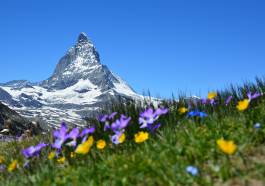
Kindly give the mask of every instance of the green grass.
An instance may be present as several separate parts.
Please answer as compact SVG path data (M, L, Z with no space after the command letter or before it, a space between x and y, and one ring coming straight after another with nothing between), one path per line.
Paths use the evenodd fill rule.
M196 105L196 107L206 112L209 116L203 119L195 118L188 118L179 114L176 110L181 106L187 106L188 102L180 98L179 102L171 100L165 100L163 105L170 108L170 113L161 117L160 121L163 125L156 134L151 136L149 140L141 144L136 144L133 140L133 134L139 129L137 122L138 114L143 109L132 104L126 106L118 105L114 105L112 109L125 114L132 116L132 126L126 133L127 137L126 142L117 146L111 145L109 140L107 148L102 151L98 150L94 146L89 154L84 156L78 156L67 160L62 166L55 161L46 160L49 149L42 152L41 156L32 161L29 169L20 168L11 173L6 172L0 173L0 185L104 185L108 186L115 185L140 185L138 186L160 185L164 186L171 185L258 185L265 185L265 95L252 101L250 107L245 111L241 112L237 111L236 106L237 101L245 97L248 90L264 92L265 82L259 79L255 84L247 84L242 87L234 87L229 90L219 92L218 99L222 102L215 106L210 106ZM32 144L36 144L40 141L51 142L52 136L39 136L28 141L18 142L2 143L0 154L5 157L7 165L13 159L18 159L23 163L23 158L20 153L21 149L27 147ZM226 155L217 147L216 140L222 137L235 142L237 146L237 152L232 155ZM196 166L199 170L199 175L195 176L189 175L185 170L188 165ZM234 94L234 100L228 108L222 103L229 94ZM108 139L107 135L100 133L96 133L94 137L97 139L103 138ZM252 126L257 122L261 123L262 129L256 129Z

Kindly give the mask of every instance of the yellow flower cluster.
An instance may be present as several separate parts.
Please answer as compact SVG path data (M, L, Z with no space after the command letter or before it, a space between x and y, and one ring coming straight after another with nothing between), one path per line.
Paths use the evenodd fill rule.
M178 110L179 114L185 114L188 110L188 109L184 107L180 107Z
M18 160L14 160L9 164L8 168L8 172L11 172L15 170L16 168L17 170L18 164Z
M101 150L105 148L106 146L106 141L101 139L102 140L98 140L97 143L96 147L97 145L97 149Z
M135 135L135 142L137 143L141 143L145 141L149 138L149 134L150 133L141 131L136 134Z
M76 150L75 151L76 154L83 154L83 155L88 153L93 145L94 141L94 140L93 136L90 136L85 142L77 146Z
M249 105L249 100L248 99L244 99L244 100L238 102L237 108L239 111L243 111L247 109Z
M5 158L2 156L0 156L0 164L3 164L5 162Z
M126 135L123 133L119 138L118 140L120 144L124 142L126 138Z
M235 141L229 140L230 141L225 140L222 138L217 140L217 144L220 149L220 150L229 155L234 154L237 149L237 147L235 143L233 142Z
M60 157L62 158L58 158L57 161L59 164L64 164L64 163L66 159L65 157Z
M217 97L217 93L215 92L209 92L208 95L208 97L207 97L209 100L213 99Z
M49 153L48 158L49 160L53 159L56 155L57 154L53 151Z

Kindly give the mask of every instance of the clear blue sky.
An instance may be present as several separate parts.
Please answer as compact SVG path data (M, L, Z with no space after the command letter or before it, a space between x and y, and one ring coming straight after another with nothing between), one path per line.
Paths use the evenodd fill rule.
M176 94L180 91L190 94L205 95L208 90L221 89L232 83L239 84L246 80L252 81L255 76L265 76L265 1L249 0L149 0L26 0L1 0L0 8L0 83L15 79L25 79L33 81L38 81L48 78L53 71L58 61L75 42L78 35L82 31L87 33L96 46L100 54L102 63L107 65L113 71L127 81L137 92L141 93L149 89L154 96L170 97L172 92Z

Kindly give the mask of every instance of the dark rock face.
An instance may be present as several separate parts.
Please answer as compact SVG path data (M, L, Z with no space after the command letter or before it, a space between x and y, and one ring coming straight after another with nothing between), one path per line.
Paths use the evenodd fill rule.
M38 124L30 121L29 120L22 117L16 112L12 110L6 106L4 104L0 103L0 130L8 129L9 130L8 134L15 135L20 135L25 132L23 131L29 130L33 133L31 134L37 134L41 132L42 130Z

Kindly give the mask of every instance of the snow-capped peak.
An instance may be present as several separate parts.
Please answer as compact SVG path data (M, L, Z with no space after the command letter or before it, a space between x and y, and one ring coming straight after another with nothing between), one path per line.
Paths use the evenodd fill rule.
M86 42L90 42L90 41L87 36L86 33L82 32L81 32L78 37L78 38L77 42L80 43Z
M76 42L59 61L54 72L50 78L38 83L31 83L27 81L15 81L5 84L0 84L0 101L2 101L23 115L31 117L39 117L52 125L59 124L60 120L64 120L76 124L84 124L81 118L90 116L102 107L114 100L138 100L143 98L135 93L133 89L124 81L121 78L110 71L107 66L100 63L99 55L94 45L85 33L81 33L78 37Z

